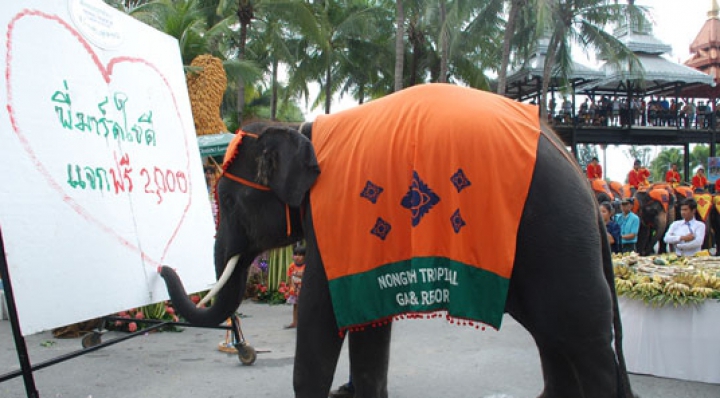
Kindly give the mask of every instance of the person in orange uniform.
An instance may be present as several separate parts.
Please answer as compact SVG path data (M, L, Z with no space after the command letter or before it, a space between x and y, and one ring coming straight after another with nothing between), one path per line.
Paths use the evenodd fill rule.
M601 166L597 157L592 157L591 162L587 164L586 172L587 178L591 180L597 179L601 179L603 171Z
M670 184L673 187L677 186L681 181L681 177L679 172L678 171L678 167L677 163L672 163L671 165L671 169L667 171L665 178L666 183Z
M649 185L648 177L650 177L650 173L648 169L641 166L640 160L635 160L633 168L628 174L628 184L636 189L640 187Z
M702 166L697 169L695 176L693 176L692 181L693 190L696 192L705 192L706 187L708 183L707 179L705 175L704 169Z

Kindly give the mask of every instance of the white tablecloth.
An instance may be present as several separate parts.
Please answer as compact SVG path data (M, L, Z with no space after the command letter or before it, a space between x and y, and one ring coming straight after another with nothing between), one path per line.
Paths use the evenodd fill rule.
M624 334L623 345L628 372L686 380L713 383L720 383L720 302L708 301L698 306L652 308L640 301L620 297L620 308Z

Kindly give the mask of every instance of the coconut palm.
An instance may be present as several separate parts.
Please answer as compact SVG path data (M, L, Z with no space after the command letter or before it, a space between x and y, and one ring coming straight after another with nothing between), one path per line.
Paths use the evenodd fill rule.
M351 41L355 40L361 41L373 38L377 31L376 27L388 15L383 8L376 6L374 1L350 0L342 0L337 2L301 3L292 16L284 15L292 18L299 34L305 39L299 41L305 45L305 52L296 69L302 72L299 78L295 76L291 79L294 85L301 85L300 80L318 82L322 90L313 102L313 107L323 101L325 113L330 113L332 96L339 91L344 79L338 80L335 73L348 53Z
M506 80L510 58L511 45L512 39L515 33L515 27L520 15L520 11L522 7L527 6L527 0L508 0L509 6L507 21L504 32L503 43L500 67L498 71L497 84L497 93L504 96L506 89Z
M642 70L641 66L634 55L626 46L610 33L605 30L612 23L618 23L628 18L647 24L645 17L646 9L632 4L618 4L617 0L534 0L534 7L537 17L537 32L541 35L549 33L549 44L546 56L542 81L541 104L546 104L550 78L557 71L561 81L567 81L572 65L571 51L573 42L580 44L584 49L591 48L595 49L601 58L616 66L623 62L627 62L631 70ZM541 120L546 119L547 111L545 106L540 106Z

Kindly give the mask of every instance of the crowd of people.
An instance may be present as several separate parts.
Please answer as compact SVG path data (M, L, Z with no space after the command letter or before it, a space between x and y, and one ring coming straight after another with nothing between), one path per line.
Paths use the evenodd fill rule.
M626 253L636 251L641 219L632 211L634 204L634 198L626 197L621 200L620 207L621 211L615 214L612 204L606 201L600 203L600 213L606 226L607 238L613 253ZM691 197L680 202L680 220L675 221L670 225L662 239L664 243L669 244L678 256L691 256L700 251L705 237L705 224L697 219L697 202ZM635 160L632 168L628 173L627 182L632 188L637 189L650 186L650 171L642 165L641 161ZM695 192L707 192L708 180L705 174L704 167L699 167L692 179L692 187ZM665 175L665 182L674 187L683 182L677 163L673 163ZM592 158L586 168L586 174L589 180L602 178L602 168L597 158ZM715 192L720 192L720 178L715 183Z
M550 99L548 106L548 120L554 124L571 124L591 126L615 126L622 127L631 125L638 126L646 126L706 129L714 127L714 122L720 115L720 107L711 101L688 99L683 100L669 99L659 96L651 96L648 101L644 98L631 98L603 96L598 100L588 97L576 108L574 103L568 97L564 97L559 107L554 97Z

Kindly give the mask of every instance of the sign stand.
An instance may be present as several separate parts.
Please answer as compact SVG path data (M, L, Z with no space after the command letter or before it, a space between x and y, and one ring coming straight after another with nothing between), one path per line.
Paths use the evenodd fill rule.
M4 289L8 312L9 321L10 321L19 361L24 381L26 392L28 398L39 398L39 394L36 388L29 357L26 343L21 331L16 309L10 276L9 273L2 234L2 230L0 228L0 277L3 281Z
M37 370L107 347L134 337L143 335L152 330L158 330L170 325L188 327L199 327L185 322L168 322L149 320L141 321L152 325L134 332L99 344L99 336L92 346L44 361L35 365L31 365L26 343L21 331L16 309L2 235L2 230L0 230L0 279L2 279L8 308L8 315L12 330L21 369L16 371L0 375L0 383L22 375L24 380L27 398L40 398L39 393L35 385L33 371ZM248 344L242 333L239 317L235 314L231 316L229 325L220 325L213 327L202 327L230 331L233 336L232 345L235 349L242 364L251 365L256 361L256 350ZM128 321L128 318L105 317L105 320L122 321Z

